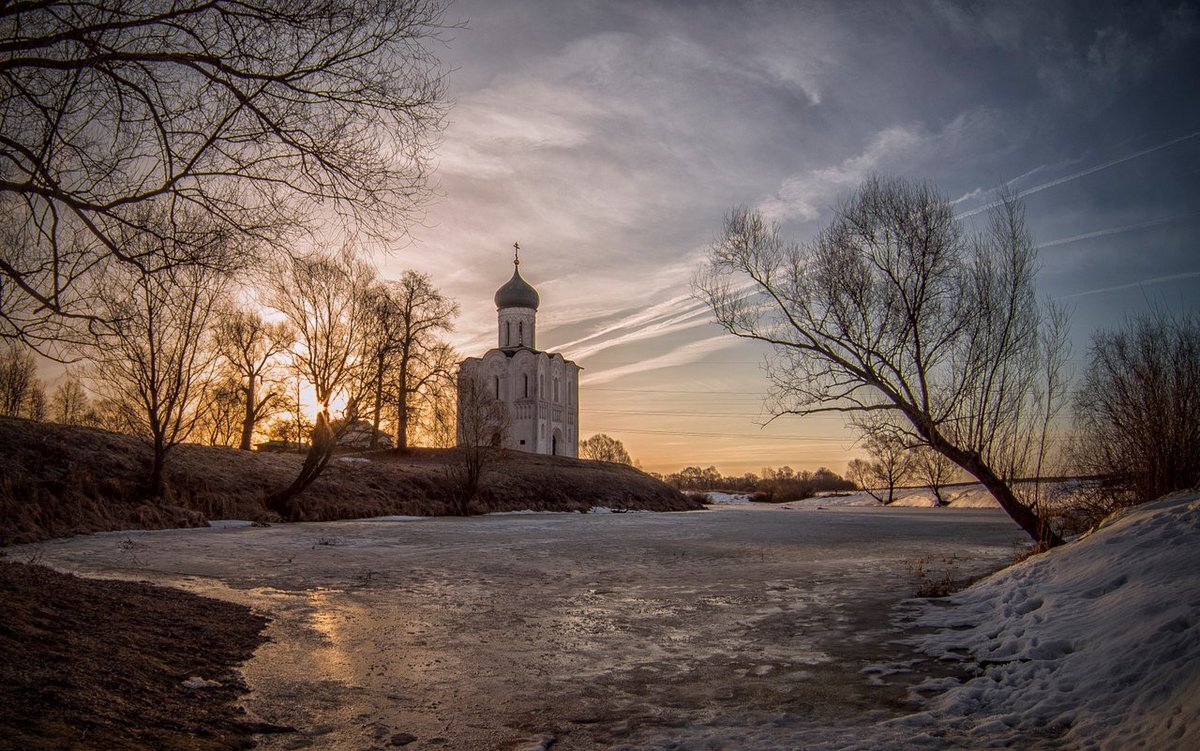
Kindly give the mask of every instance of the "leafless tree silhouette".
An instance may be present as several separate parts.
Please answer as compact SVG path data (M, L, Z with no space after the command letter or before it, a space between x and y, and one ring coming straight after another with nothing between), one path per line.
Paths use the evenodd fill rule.
M64 319L96 317L81 282L111 259L148 274L183 263L210 264L206 245L173 235L171 254L143 251L155 243L128 244L131 233L162 237L160 222L146 222L148 216L201 210L228 233L264 241L240 245L244 250L284 249L286 239L307 225L340 219L350 228L385 234L402 226L426 192L427 154L443 118L443 77L427 46L443 26L443 6L438 0L323 0L319 2L283 2L276 0L51 0L0 3L0 334L38 341L59 336L54 325Z
M85 354L92 363L92 380L123 431L149 439L153 452L148 478L150 497L160 497L164 489L164 470L169 451L189 436L201 415L201 397L216 361L210 338L213 311L226 290L227 277L207 265L163 265L155 274L122 263L110 263L93 285L99 317L90 326L92 341ZM121 244L142 256L171 255L176 251L170 239L178 234L190 242L207 231L211 253L218 254L223 246L237 252L223 230L197 211L185 216L158 214L155 234L131 231Z
M375 446L381 422L386 391L391 391L396 417L395 432L397 449L404 450L408 447L410 418L414 408L414 397L435 379L448 379L450 374L436 359L437 334L453 330L453 320L459 312L458 305L440 293L433 285L428 275L408 270L396 281L381 282L368 291L366 303L369 312L366 328L366 373L370 379L369 387L373 397L371 448Z
M590 437L579 444L579 453L581 458L633 465L632 460L628 452L620 441L605 434L601 433Z
M252 449L253 434L258 424L269 415L273 403L279 396L277 391L260 392L265 377L276 364L279 357L288 350L295 338L293 330L285 323L268 322L258 311L225 306L219 313L214 327L216 351L237 379L243 407L240 428L239 448L248 451Z
M372 266L356 258L350 247L338 252L318 251L303 257L289 259L277 269L265 299L268 305L283 314L297 336L291 351L293 366L299 375L313 387L319 409L308 454L297 478L289 487L268 497L268 506L285 517L294 516L294 498L319 477L332 457L338 441L331 428L330 404L337 397L345 397L347 405L340 423L343 427L351 425L357 417L361 395L354 386L363 383L357 371L363 367L364 333L369 325L370 310L367 305L367 290L376 284L376 273Z
M1101 476L1101 492L1106 510L1156 499L1164 494L1200 485L1200 318L1194 315L1170 314L1160 309L1131 320L1119 330L1098 332L1093 336L1086 367L1074 399L1078 436L1074 452L1077 468L1086 473Z
M458 418L457 431L458 445L456 458L448 464L446 470L456 511L459 515L467 515L478 490L480 481L489 462L495 459L502 450L503 440L510 427L510 416L504 403L492 396L487 388L473 379L460 374L458 380Z
M913 476L918 480L928 486L934 497L935 505L940 507L948 505L942 491L947 483L951 482L958 468L949 458L926 445L922 445L913 448Z
M786 242L760 213L744 208L733 210L696 281L697 293L710 305L718 322L732 334L772 344L773 413L803 415L832 411L858 415L871 413L910 445L925 444L942 453L983 483L1002 507L1033 539L1050 546L1062 541L1039 511L1039 498L1022 499L1013 491L1012 480L1023 474L1037 473L1048 448L1048 427L1064 398L1065 314L1039 305L1035 295L1036 251L1017 200L1004 196L981 234L967 238L946 198L926 184L874 177L864 182L841 206L833 222L805 247Z

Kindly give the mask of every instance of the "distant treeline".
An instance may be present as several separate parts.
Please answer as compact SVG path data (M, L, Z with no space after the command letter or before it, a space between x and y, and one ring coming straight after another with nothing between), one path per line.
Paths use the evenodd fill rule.
M755 501L780 503L812 497L820 492L850 491L858 489L855 483L824 467L812 472L804 470L798 472L787 466L777 468L765 467L760 474L748 473L741 475L724 476L713 466L705 468L690 466L677 472L664 475L653 474L675 488L685 491L715 491L751 494Z

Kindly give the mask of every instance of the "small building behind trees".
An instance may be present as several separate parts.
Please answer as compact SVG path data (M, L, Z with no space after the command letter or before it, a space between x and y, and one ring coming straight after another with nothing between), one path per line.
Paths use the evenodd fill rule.
M536 348L536 316L540 301L537 291L522 278L519 272L519 245L514 244L514 274L495 294L498 322L498 345L480 357L468 357L460 363L458 377L459 445L476 439L464 434L463 425L472 421L463 419L464 409L477 409L476 400L464 397L473 394L501 403L507 416L486 440L490 445L532 453L576 457L578 453L578 391L580 367L560 354L541 351Z

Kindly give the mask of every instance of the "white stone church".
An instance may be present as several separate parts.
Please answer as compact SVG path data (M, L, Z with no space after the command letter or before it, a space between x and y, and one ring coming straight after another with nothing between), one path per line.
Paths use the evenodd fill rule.
M498 345L480 357L470 357L461 362L458 377L460 395L468 393L464 386L474 379L476 391L501 401L507 409L509 424L506 431L493 437L492 444L530 453L576 457L578 453L578 388L580 367L560 354L540 351L536 348L536 316L540 300L537 291L522 278L519 272L519 245L514 244L514 274L495 294L498 319ZM460 430L458 438L460 444L465 440ZM460 398L459 408L460 416L464 407Z

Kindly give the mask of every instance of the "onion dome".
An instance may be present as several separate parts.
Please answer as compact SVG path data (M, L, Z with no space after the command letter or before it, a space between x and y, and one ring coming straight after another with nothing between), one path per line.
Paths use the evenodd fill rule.
M537 309L540 301L537 291L522 278L519 273L519 257L514 257L514 273L510 280L497 290L494 298L497 309L511 308L515 307Z

